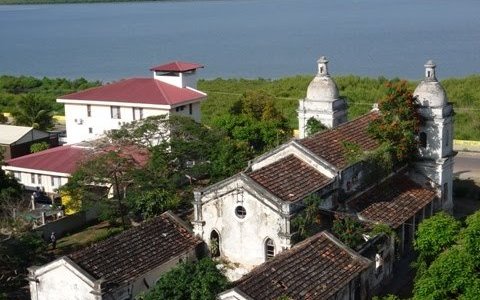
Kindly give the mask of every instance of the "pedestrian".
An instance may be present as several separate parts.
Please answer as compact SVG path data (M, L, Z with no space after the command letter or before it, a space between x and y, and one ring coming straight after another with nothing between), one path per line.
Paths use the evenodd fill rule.
M56 239L55 232L52 232L50 237L51 245L52 243L52 248L53 250L56 249Z

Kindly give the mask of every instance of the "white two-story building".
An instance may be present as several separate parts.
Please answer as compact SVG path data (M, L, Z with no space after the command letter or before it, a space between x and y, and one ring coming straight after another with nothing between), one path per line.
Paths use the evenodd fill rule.
M177 61L154 67L150 69L153 73L153 78L135 78L125 79L98 87L59 97L56 102L64 103L67 135L67 143L71 144L95 139L103 135L105 131L119 128L123 124L155 115L176 114L188 116L200 123L200 102L206 99L206 94L196 89L197 69L202 68L200 64Z

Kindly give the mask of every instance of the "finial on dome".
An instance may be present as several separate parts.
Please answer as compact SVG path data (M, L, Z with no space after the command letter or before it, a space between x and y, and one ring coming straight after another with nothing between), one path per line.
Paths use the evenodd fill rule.
M435 72L436 65L432 60L428 60L425 64L424 66L425 68L425 79L431 81L436 81L436 77Z
M328 70L328 65L327 67L328 61L328 60L325 56L321 56L317 61L318 65L318 75L327 76L329 75Z

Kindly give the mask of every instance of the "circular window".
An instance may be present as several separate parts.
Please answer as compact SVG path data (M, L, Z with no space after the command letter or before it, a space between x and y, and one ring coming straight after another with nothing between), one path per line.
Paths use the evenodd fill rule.
M237 217L242 219L245 218L246 214L246 211L244 207L242 206L237 206L235 209L235 213Z

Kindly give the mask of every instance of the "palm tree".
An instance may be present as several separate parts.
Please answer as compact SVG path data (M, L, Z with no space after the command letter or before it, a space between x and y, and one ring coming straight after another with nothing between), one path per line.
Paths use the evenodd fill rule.
M52 106L49 102L44 99L40 98L37 94L30 93L22 96L17 102L15 108L12 113L13 118L14 117L16 125L30 126L37 129L42 130L47 130L53 128L53 110Z

